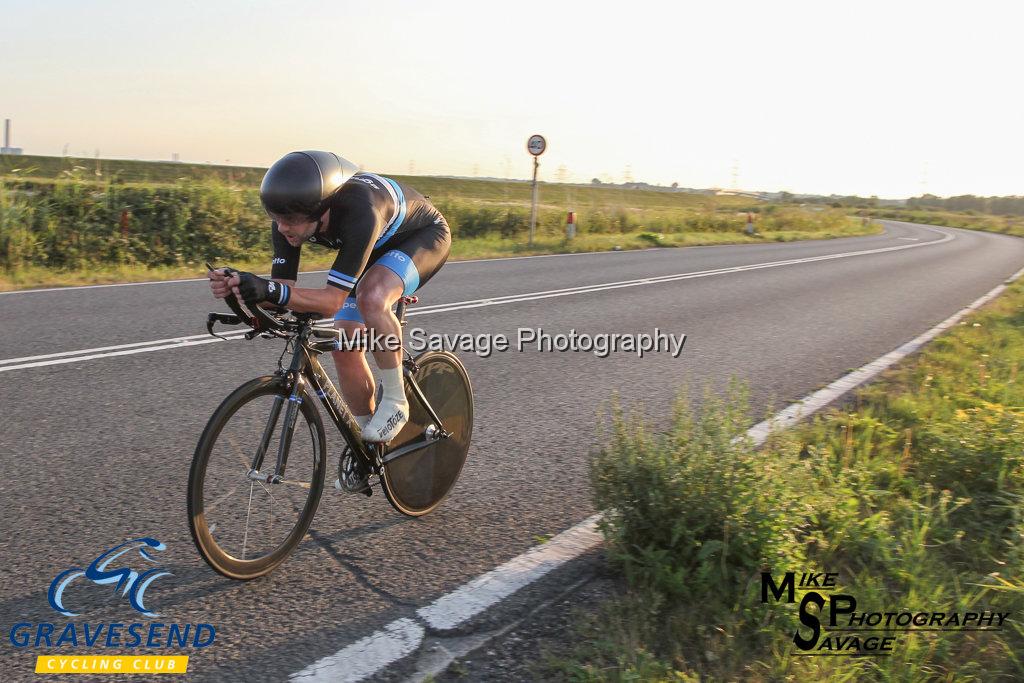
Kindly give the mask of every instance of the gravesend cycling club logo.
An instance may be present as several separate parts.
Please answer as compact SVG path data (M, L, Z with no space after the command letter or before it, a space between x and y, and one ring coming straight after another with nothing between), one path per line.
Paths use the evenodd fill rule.
M164 544L153 538L140 538L115 546L99 556L85 570L75 567L58 574L51 584L48 593L49 605L64 616L79 616L63 606L63 594L68 585L76 579L83 576L97 585L117 584L115 590L126 596L131 607L149 617L159 616L147 609L143 601L146 590L153 581L170 573L159 567L152 568L140 573L126 566L110 569L109 565L133 550L137 550L140 557L150 562L156 562L147 549L162 551L167 548Z
M188 661L188 655L104 655L82 654L100 648L109 650L156 649L201 649L214 644L217 630L209 623L170 623L153 620L159 613L146 604L156 581L174 575L162 565L161 558L167 546L155 538L141 537L118 544L101 553L86 566L74 566L57 574L48 585L47 598L49 606L63 617L79 617L85 591L101 591L104 586L114 597L113 604L126 604L134 611L150 620L146 622L72 620L65 623L45 622L21 622L14 624L9 633L9 643L19 650L71 649L74 654L38 654L35 673L185 673Z
M952 612L899 610L895 611L858 611L858 600L852 595L838 592L838 572L803 572L799 576L794 572L786 572L779 583L770 572L762 572L761 603L775 602L796 603L796 590L806 591L799 602L798 617L801 624L792 637L797 649L793 654L808 656L890 656L902 637L913 632L931 632L1000 631L1009 616L1009 612L982 611Z

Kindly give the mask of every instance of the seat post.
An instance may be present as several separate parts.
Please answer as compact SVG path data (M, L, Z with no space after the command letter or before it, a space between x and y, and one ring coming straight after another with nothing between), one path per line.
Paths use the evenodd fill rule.
M406 322L405 318L406 308L410 305L418 303L418 297L414 296L402 296L398 301L395 314L401 326L405 326Z

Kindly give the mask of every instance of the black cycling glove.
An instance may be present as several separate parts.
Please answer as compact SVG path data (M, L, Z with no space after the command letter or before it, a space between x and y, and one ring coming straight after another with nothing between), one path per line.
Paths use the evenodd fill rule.
M239 288L242 298L246 304L253 305L263 302L268 302L284 307L290 299L291 290L289 286L269 280L247 272L238 272L240 281Z

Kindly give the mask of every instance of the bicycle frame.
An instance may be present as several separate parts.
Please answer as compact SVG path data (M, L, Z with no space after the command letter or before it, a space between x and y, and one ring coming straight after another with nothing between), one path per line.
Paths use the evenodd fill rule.
M292 438L301 403L311 393L315 394L347 444L368 472L380 475L385 464L426 447L439 440L451 436L426 398L415 379L416 364L404 348L403 373L413 396L429 415L435 426L427 428L421 438L386 454L384 445L364 441L354 417L319 361L319 354L337 350L341 337L336 329L313 327L313 319L308 316L301 319L293 336L279 333L280 325L268 326L265 321L280 322L261 310L252 318L244 315L235 302L228 301L230 307L237 312L234 316L211 313L208 322L210 334L215 321L231 324L248 321L255 329L246 336L271 335L286 337L295 346L288 368L281 367L277 373L283 377L288 395L276 397L251 465L248 478L272 484L283 483ZM275 465L272 473L264 474L262 469L282 408L285 408L285 417L279 440ZM401 301L397 311L399 322L404 326L405 301ZM262 318L264 324L252 324Z

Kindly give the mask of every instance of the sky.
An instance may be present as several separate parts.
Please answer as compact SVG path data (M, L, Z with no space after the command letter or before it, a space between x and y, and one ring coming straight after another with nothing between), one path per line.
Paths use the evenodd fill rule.
M371 171L399 174L529 177L533 165L524 144L536 132L549 140L539 168L542 180L621 182L626 179L669 185L904 197L923 194L1024 195L1024 90L1022 86L1024 2L691 2L520 0L515 2L238 0L156 2L0 0L0 117L13 119L13 144L32 154L139 158L266 166L290 150L329 149Z

